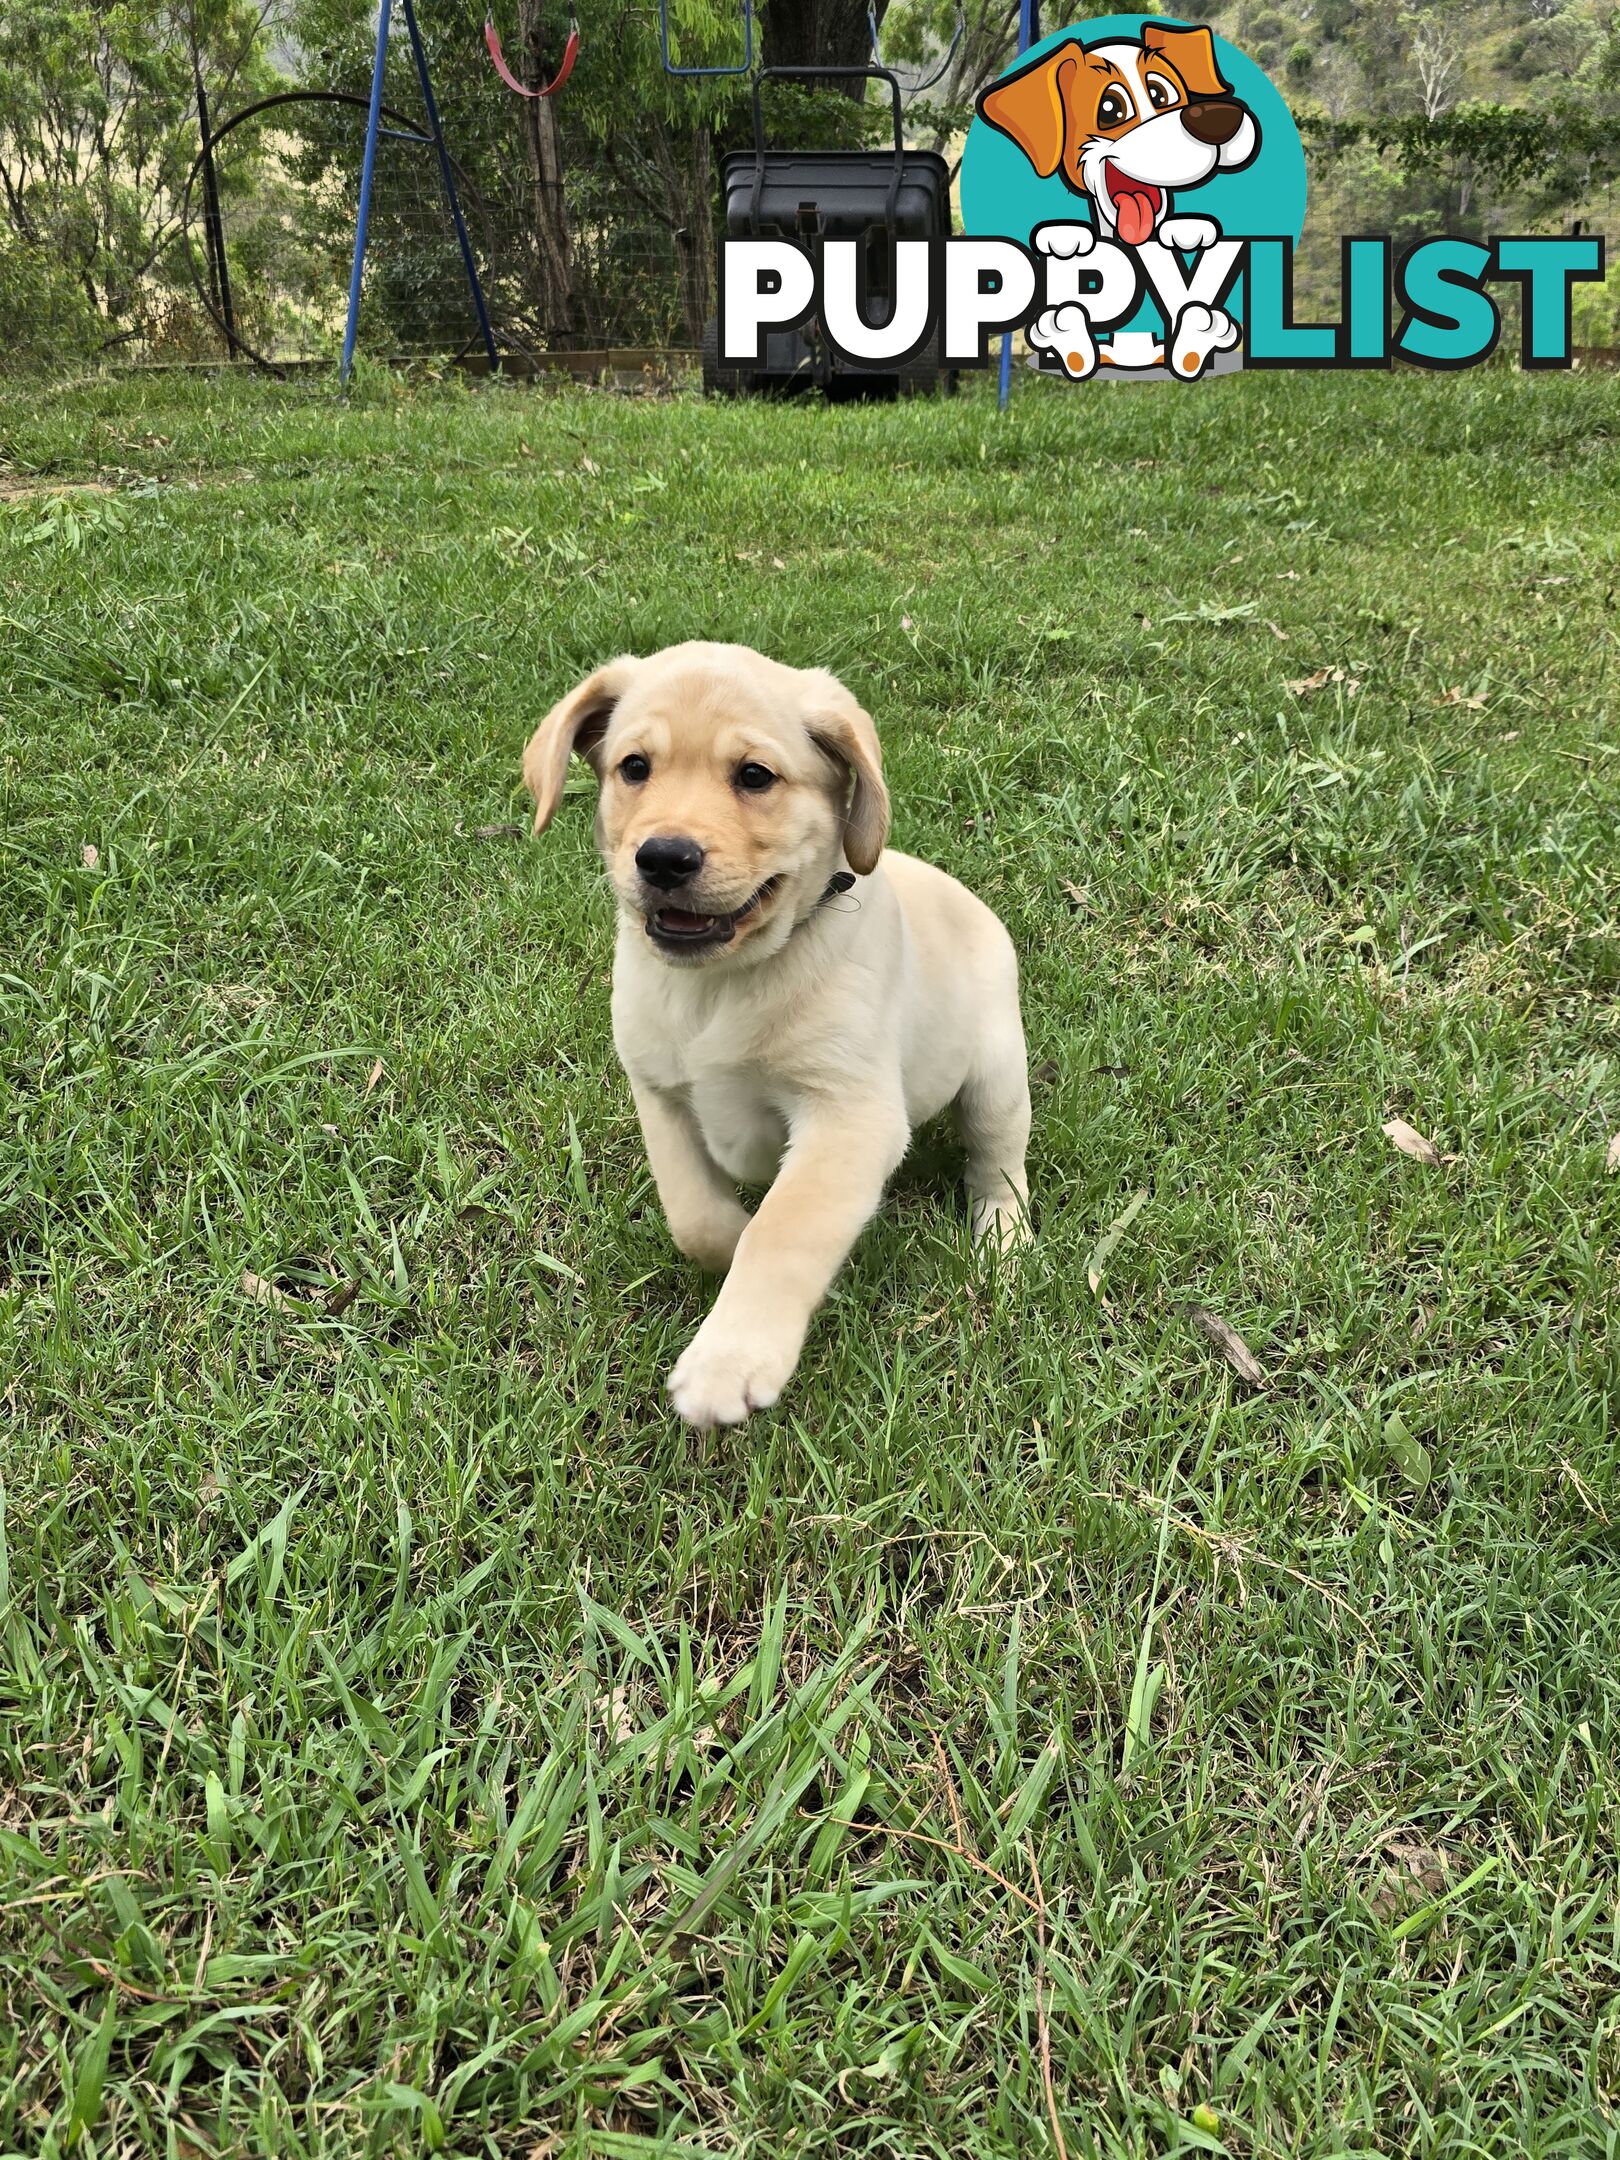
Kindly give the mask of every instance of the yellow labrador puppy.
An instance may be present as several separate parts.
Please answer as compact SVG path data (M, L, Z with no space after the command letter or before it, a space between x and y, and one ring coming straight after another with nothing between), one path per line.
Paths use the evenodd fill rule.
M619 904L612 1021L670 1231L683 1253L727 1277L712 1309L668 1379L676 1409L696 1427L735 1423L775 1401L795 1368L810 1320L901 1159L914 1126L953 1105L966 1146L974 1232L1007 1249L1027 1235L1025 1160L1030 1111L1014 947L989 908L942 871L884 847L890 812L873 721L830 672L792 669L739 646L691 643L602 666L551 710L528 744L523 767L542 831L558 808L572 752L587 758L600 781L596 834ZM738 1203L737 1183L770 1187L752 1216Z

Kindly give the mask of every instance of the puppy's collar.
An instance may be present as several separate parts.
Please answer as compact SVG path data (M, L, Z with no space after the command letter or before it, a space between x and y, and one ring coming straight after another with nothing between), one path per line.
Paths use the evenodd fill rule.
M835 873L829 880L816 904L798 924L790 935L795 935L811 921L829 901L851 890L857 881L854 873L844 870Z

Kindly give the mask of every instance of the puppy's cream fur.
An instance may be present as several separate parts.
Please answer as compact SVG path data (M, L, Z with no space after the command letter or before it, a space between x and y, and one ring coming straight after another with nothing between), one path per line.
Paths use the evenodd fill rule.
M572 751L587 757L600 779L596 837L619 902L612 1022L671 1233L683 1252L726 1277L713 1308L669 1376L676 1409L695 1426L737 1422L776 1400L796 1365L809 1322L920 1122L953 1105L966 1145L974 1230L1006 1249L1027 1235L1025 1160L1030 1114L1014 951L998 918L952 877L884 846L890 814L874 724L843 685L826 671L791 669L743 647L693 643L603 666L552 709L529 743L523 765L541 831L556 812ZM673 893L647 883L636 853L652 837L689 839L704 851L700 871ZM714 921L716 941L684 950L660 924ZM769 1186L752 1216L738 1203L736 1184ZM826 896L845 860L858 879L849 895ZM739 779L747 766L772 776L762 790Z

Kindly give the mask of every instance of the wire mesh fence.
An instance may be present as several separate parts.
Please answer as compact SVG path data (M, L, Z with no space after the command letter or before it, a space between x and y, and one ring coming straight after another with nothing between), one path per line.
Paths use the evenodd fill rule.
M280 92L213 120L209 145L217 220L211 231L208 160L199 154L186 190L169 279L148 310L126 356L150 362L244 358L272 365L334 359L343 340L368 110L368 99L353 89ZM587 170L570 176L565 236L566 320L559 322L555 302L557 240L522 181L534 162L522 135L526 116L515 100L477 131L475 154L480 173L500 176L493 197L444 131L466 232L500 355L519 361L627 350L680 352L698 346L715 234L706 219L680 232ZM375 358L481 356L483 344L459 240L404 39L389 53L361 289L358 349Z
M147 328L142 357L207 358L227 351L271 364L336 357L344 330L367 111L365 101L348 93L289 93L226 118L212 138L223 248L209 250L201 170L194 175L181 242L195 306L185 293ZM530 359L558 349L681 348L693 342L684 310L680 261L668 235L617 216L591 215L588 197L575 211L569 247L572 330L560 339L544 321L539 238L534 221L509 204L490 204L469 172L452 158L457 194L498 346L504 356ZM376 357L463 357L483 351L479 327L435 148L390 83L376 161L359 318L359 349Z

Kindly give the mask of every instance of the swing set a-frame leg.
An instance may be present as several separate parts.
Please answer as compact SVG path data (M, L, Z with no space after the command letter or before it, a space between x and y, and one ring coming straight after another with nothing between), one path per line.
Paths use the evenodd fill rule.
M470 292L491 371L499 371L500 358L456 186L412 0L400 0L430 132L410 139L434 146ZM340 366L340 383L349 382L356 344L377 145L381 129L382 92L391 27L392 0L379 0L377 35L362 166L360 194L345 329Z

